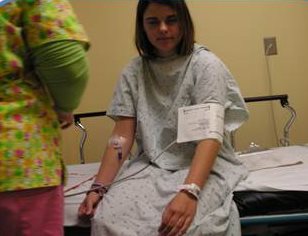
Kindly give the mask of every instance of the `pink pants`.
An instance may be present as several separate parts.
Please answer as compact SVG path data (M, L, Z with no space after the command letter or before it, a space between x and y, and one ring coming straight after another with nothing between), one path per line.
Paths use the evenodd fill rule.
M57 186L55 187L47 187L28 190L13 191L7 192L0 192L0 236L63 236L63 207L64 203L63 196L63 186Z

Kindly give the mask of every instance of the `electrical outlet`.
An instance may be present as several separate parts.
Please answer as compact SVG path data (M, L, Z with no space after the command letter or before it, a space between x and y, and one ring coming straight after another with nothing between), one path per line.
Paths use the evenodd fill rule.
M276 37L266 37L268 38L264 38L264 51L266 56L275 55L279 54L278 53L277 50Z

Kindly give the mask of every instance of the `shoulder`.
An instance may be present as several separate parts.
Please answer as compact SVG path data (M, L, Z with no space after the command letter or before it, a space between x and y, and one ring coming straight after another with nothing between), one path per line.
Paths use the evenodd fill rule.
M139 56L131 59L129 63L122 69L122 73L121 73L123 76L128 75L132 75L136 76L142 69L142 58Z
M197 73L216 74L222 74L230 76L230 72L228 68L221 59L208 49L204 46L196 44L194 48L193 54L192 57L192 67L194 72Z
M124 67L121 71L118 80L118 82L121 86L136 87L138 83L138 77L139 79L142 72L142 67L143 61L142 63L142 58L138 56L131 59Z
M195 65L210 66L220 66L224 65L224 64L221 59L206 47L202 45L196 44L195 44L192 57L192 61Z

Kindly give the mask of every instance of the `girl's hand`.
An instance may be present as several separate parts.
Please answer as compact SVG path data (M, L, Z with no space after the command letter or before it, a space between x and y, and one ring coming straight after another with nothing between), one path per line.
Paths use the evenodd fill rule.
M172 200L167 206L164 211L162 217L162 221L158 231L160 236L178 236L182 235L186 232L193 220L196 213L197 205L197 199L188 193L184 192L179 192Z
M101 199L101 198L98 193L94 192L90 192L83 201L80 205L78 211L78 216L79 218L87 220L93 217L95 213L96 208Z

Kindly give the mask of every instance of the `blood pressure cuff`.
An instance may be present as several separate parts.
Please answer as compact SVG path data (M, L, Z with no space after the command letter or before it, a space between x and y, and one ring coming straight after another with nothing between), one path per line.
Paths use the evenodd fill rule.
M178 127L177 142L179 143L199 140L206 139L215 139L222 143L224 134L224 107L217 103L208 103L204 104L201 104L182 107L178 109Z

